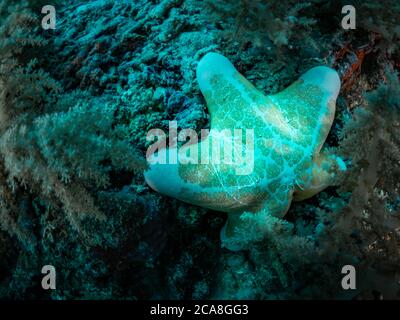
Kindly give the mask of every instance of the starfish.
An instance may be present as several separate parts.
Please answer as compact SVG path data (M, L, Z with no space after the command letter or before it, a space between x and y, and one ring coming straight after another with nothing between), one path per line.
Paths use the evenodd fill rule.
M262 239L269 216L283 217L289 209L292 200L301 200L309 198L333 183L337 170L345 170L345 164L337 155L321 151L334 119L336 99L340 89L340 80L336 70L323 66L312 68L286 89L274 95L265 95L257 89L238 72L227 58L217 53L208 53L199 61L196 74L200 89L206 101L211 120L209 136L199 142L195 140L187 150L191 152L178 153L181 161L163 164L156 161L162 156L170 157L177 150L176 146L158 150L157 156L148 157L149 167L145 174L146 181L150 187L161 193L201 207L228 213L228 219L221 232L222 245L233 251L247 249L251 242L247 239ZM209 148L220 155L230 143L227 139L232 139L232 151L237 157L232 161L197 161L198 155ZM222 133L239 129L250 132L246 139L250 137L253 141L243 144L243 138ZM238 156L246 154L245 158ZM252 217L250 224L248 217Z

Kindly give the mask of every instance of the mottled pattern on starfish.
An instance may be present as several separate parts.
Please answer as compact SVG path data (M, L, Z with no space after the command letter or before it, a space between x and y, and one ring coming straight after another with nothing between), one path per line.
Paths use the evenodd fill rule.
M249 164L234 160L232 163L197 163L194 152L185 155L187 164L158 164L149 159L150 167L145 173L146 181L154 190L192 204L228 213L228 221L221 233L221 239L224 245L233 250L243 249L239 235L243 233L240 216L244 212L251 212L255 215L268 213L282 218L287 211L293 198L300 201L317 193L332 183L335 169L344 169L344 164L337 156L320 153L334 119L336 99L340 88L340 81L336 71L327 67L315 67L307 72L285 90L274 95L266 96L245 79L226 58L219 54L209 53L200 60L197 69L197 79L201 90L205 98L211 118L211 132L207 138L195 145L199 156L206 146L213 152L223 153L223 143L227 139L224 135L212 133L214 129L221 133L227 129L232 132L236 129L242 129L243 137L234 141L233 150L238 149L242 155L254 154L254 162L249 172ZM254 147L246 142L246 131L254 131ZM172 150L164 149L158 153L168 153Z

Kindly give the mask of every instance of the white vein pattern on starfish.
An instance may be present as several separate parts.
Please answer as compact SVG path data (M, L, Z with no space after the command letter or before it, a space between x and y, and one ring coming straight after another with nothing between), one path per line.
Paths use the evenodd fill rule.
M236 144L233 148L240 148L243 155L252 152L254 156L254 169L248 174L237 174L237 169L242 169L243 164L234 161L233 163L203 164L195 162L188 164L159 164L150 162L149 168L145 173L145 178L150 187L159 192L198 206L228 213L228 220L221 233L222 244L232 250L245 249L240 244L240 236L246 226L241 223L240 215L245 212L253 213L261 227L257 228L262 232L263 215L267 213L283 217L287 211L292 200L301 200L312 196L331 184L333 180L335 169L346 170L343 161L337 156L320 152L334 120L335 104L340 87L340 80L335 70L323 66L312 68L286 89L274 95L266 96L245 79L224 56L216 53L209 53L202 58L198 65L196 73L198 82L206 101L211 118L211 128L220 131L228 129L254 130L254 150L246 144ZM199 151L205 144L220 155L222 144L218 135L210 134L198 144ZM158 152L168 152L167 148Z

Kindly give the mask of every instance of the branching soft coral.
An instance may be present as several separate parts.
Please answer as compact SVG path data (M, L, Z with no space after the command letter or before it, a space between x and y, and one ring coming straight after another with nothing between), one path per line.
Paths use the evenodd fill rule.
M85 92L66 93L57 98L61 91L60 85L41 69L35 59L29 61L28 57L33 56L32 47L44 44L43 40L32 32L33 22L38 23L26 7L22 9L13 7L18 12L10 15L0 29L0 41L3 45L0 54L0 155L1 183L0 192L1 224L8 232L16 234L27 247L30 239L18 225L19 205L22 195L26 194L46 199L49 204L64 211L75 228L80 230L80 218L86 214L98 217L102 216L95 203L92 193L93 189L107 187L112 170L140 170L145 168L145 162L138 155L126 138L125 128L115 122L116 105L104 101L92 99Z
M400 40L400 27L398 22L400 11L400 3L395 0L383 1L366 1L359 6L357 6L360 15L358 20L360 27L370 32L378 34L382 39L379 45L384 49L386 49L389 54L393 54L400 50L399 42Z
M54 196L62 203L72 222L78 226L78 216L87 213L101 216L86 188L96 187L103 188L109 184L109 171L121 169L135 170L144 168L144 162L140 160L135 151L123 138L123 128L119 126L113 127L113 116L115 111L113 107L98 103L94 106L83 104L72 107L64 112L57 112L48 114L35 118L32 123L23 123L14 126L5 132L0 140L1 152L8 175L9 185L24 185L29 189L37 189L51 200Z
M399 192L400 171L398 165L400 161L400 140L398 135L398 131L400 126L400 83L397 73L386 71L386 83L381 83L376 90L365 94L367 105L365 108L357 108L354 113L353 117L347 124L342 133L343 140L341 144L341 148L344 156L350 157L353 163L353 168L350 175L346 176L344 187L350 188L360 183L359 176L365 176L364 181L369 181L369 187L373 188L377 187L382 188L392 201L396 200ZM360 139L363 143L359 143Z
M400 83L397 72L387 70L385 82L379 85L377 89L365 94L366 106L357 108L354 113L353 117L346 125L342 134L341 148L343 155L351 159L352 165L348 173L343 180L342 189L351 192L350 203L341 210L334 221L332 231L325 240L329 243L338 244L333 239L341 239L353 244L354 251L349 250L357 261L361 288L370 292L371 288L383 293L384 298L395 298L399 296L395 286L397 277L400 252L400 213L394 204L398 200L400 175L399 167L400 159L400 141L398 135L400 124Z

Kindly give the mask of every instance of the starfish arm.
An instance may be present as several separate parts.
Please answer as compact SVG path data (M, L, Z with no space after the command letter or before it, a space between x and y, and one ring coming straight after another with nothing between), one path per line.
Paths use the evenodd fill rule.
M158 192L178 199L182 201L214 210L225 212L236 212L245 210L254 205L254 203L261 202L265 196L265 192L257 191L265 189L260 184L260 180L257 176L249 175L237 175L238 164L226 164L213 160L212 155L223 145L219 140L217 144L210 143L210 136L214 136L211 132L208 137L192 147L197 148L197 152L183 153L178 151L177 148L163 148L148 158L149 168L144 174L146 182L150 187ZM208 148L204 146L208 144L212 151L206 156L208 163L201 163L202 153ZM176 161L172 164L170 154L177 154ZM166 159L166 162L160 163L158 159ZM217 152L222 154L221 149Z
M182 170L187 170L187 168L194 168L190 171L191 176L198 175L205 176L207 172L203 172L205 166L198 166L194 167L190 164L180 164L181 157L176 156L176 161L171 161L171 155L178 155L178 148L165 148L158 151L157 155L157 159L166 159L165 163L154 159L156 159L155 155L150 156L148 160L150 165L148 170L144 174L147 184L154 190L158 192L178 199L187 202L193 203L195 194L201 190L200 184L193 183L182 174Z
M285 118L292 119L292 128L301 135L302 144L309 147L311 155L320 151L325 141L333 122L335 113L335 104L340 88L340 80L336 71L330 68L324 66L320 66L311 69L301 76L299 80L295 82L287 88L277 94L270 96L271 100L282 113Z
M282 218L289 209L293 193L290 189L283 193L279 193L276 197L272 197L264 201L261 207L253 211L249 211L240 213L229 213L227 221L220 233L221 243L222 246L232 251L246 250L255 242L263 240L269 230L270 224L270 219L278 218Z
M259 91L244 77L240 74L229 60L225 57L217 53L207 53L200 61L197 67L196 74L200 89L206 101L209 112L211 116L211 123L214 127L224 121L227 111L234 117L236 112L239 117L242 117L246 109L250 110L254 102L254 93L263 98L263 93Z
M302 182L300 186L297 186L294 195L294 201L301 201L309 198L315 195L327 187L335 184L335 180L336 174L340 171L346 171L346 166L343 160L338 156L331 154L322 153L314 156L313 162L309 170L307 170L302 178Z

